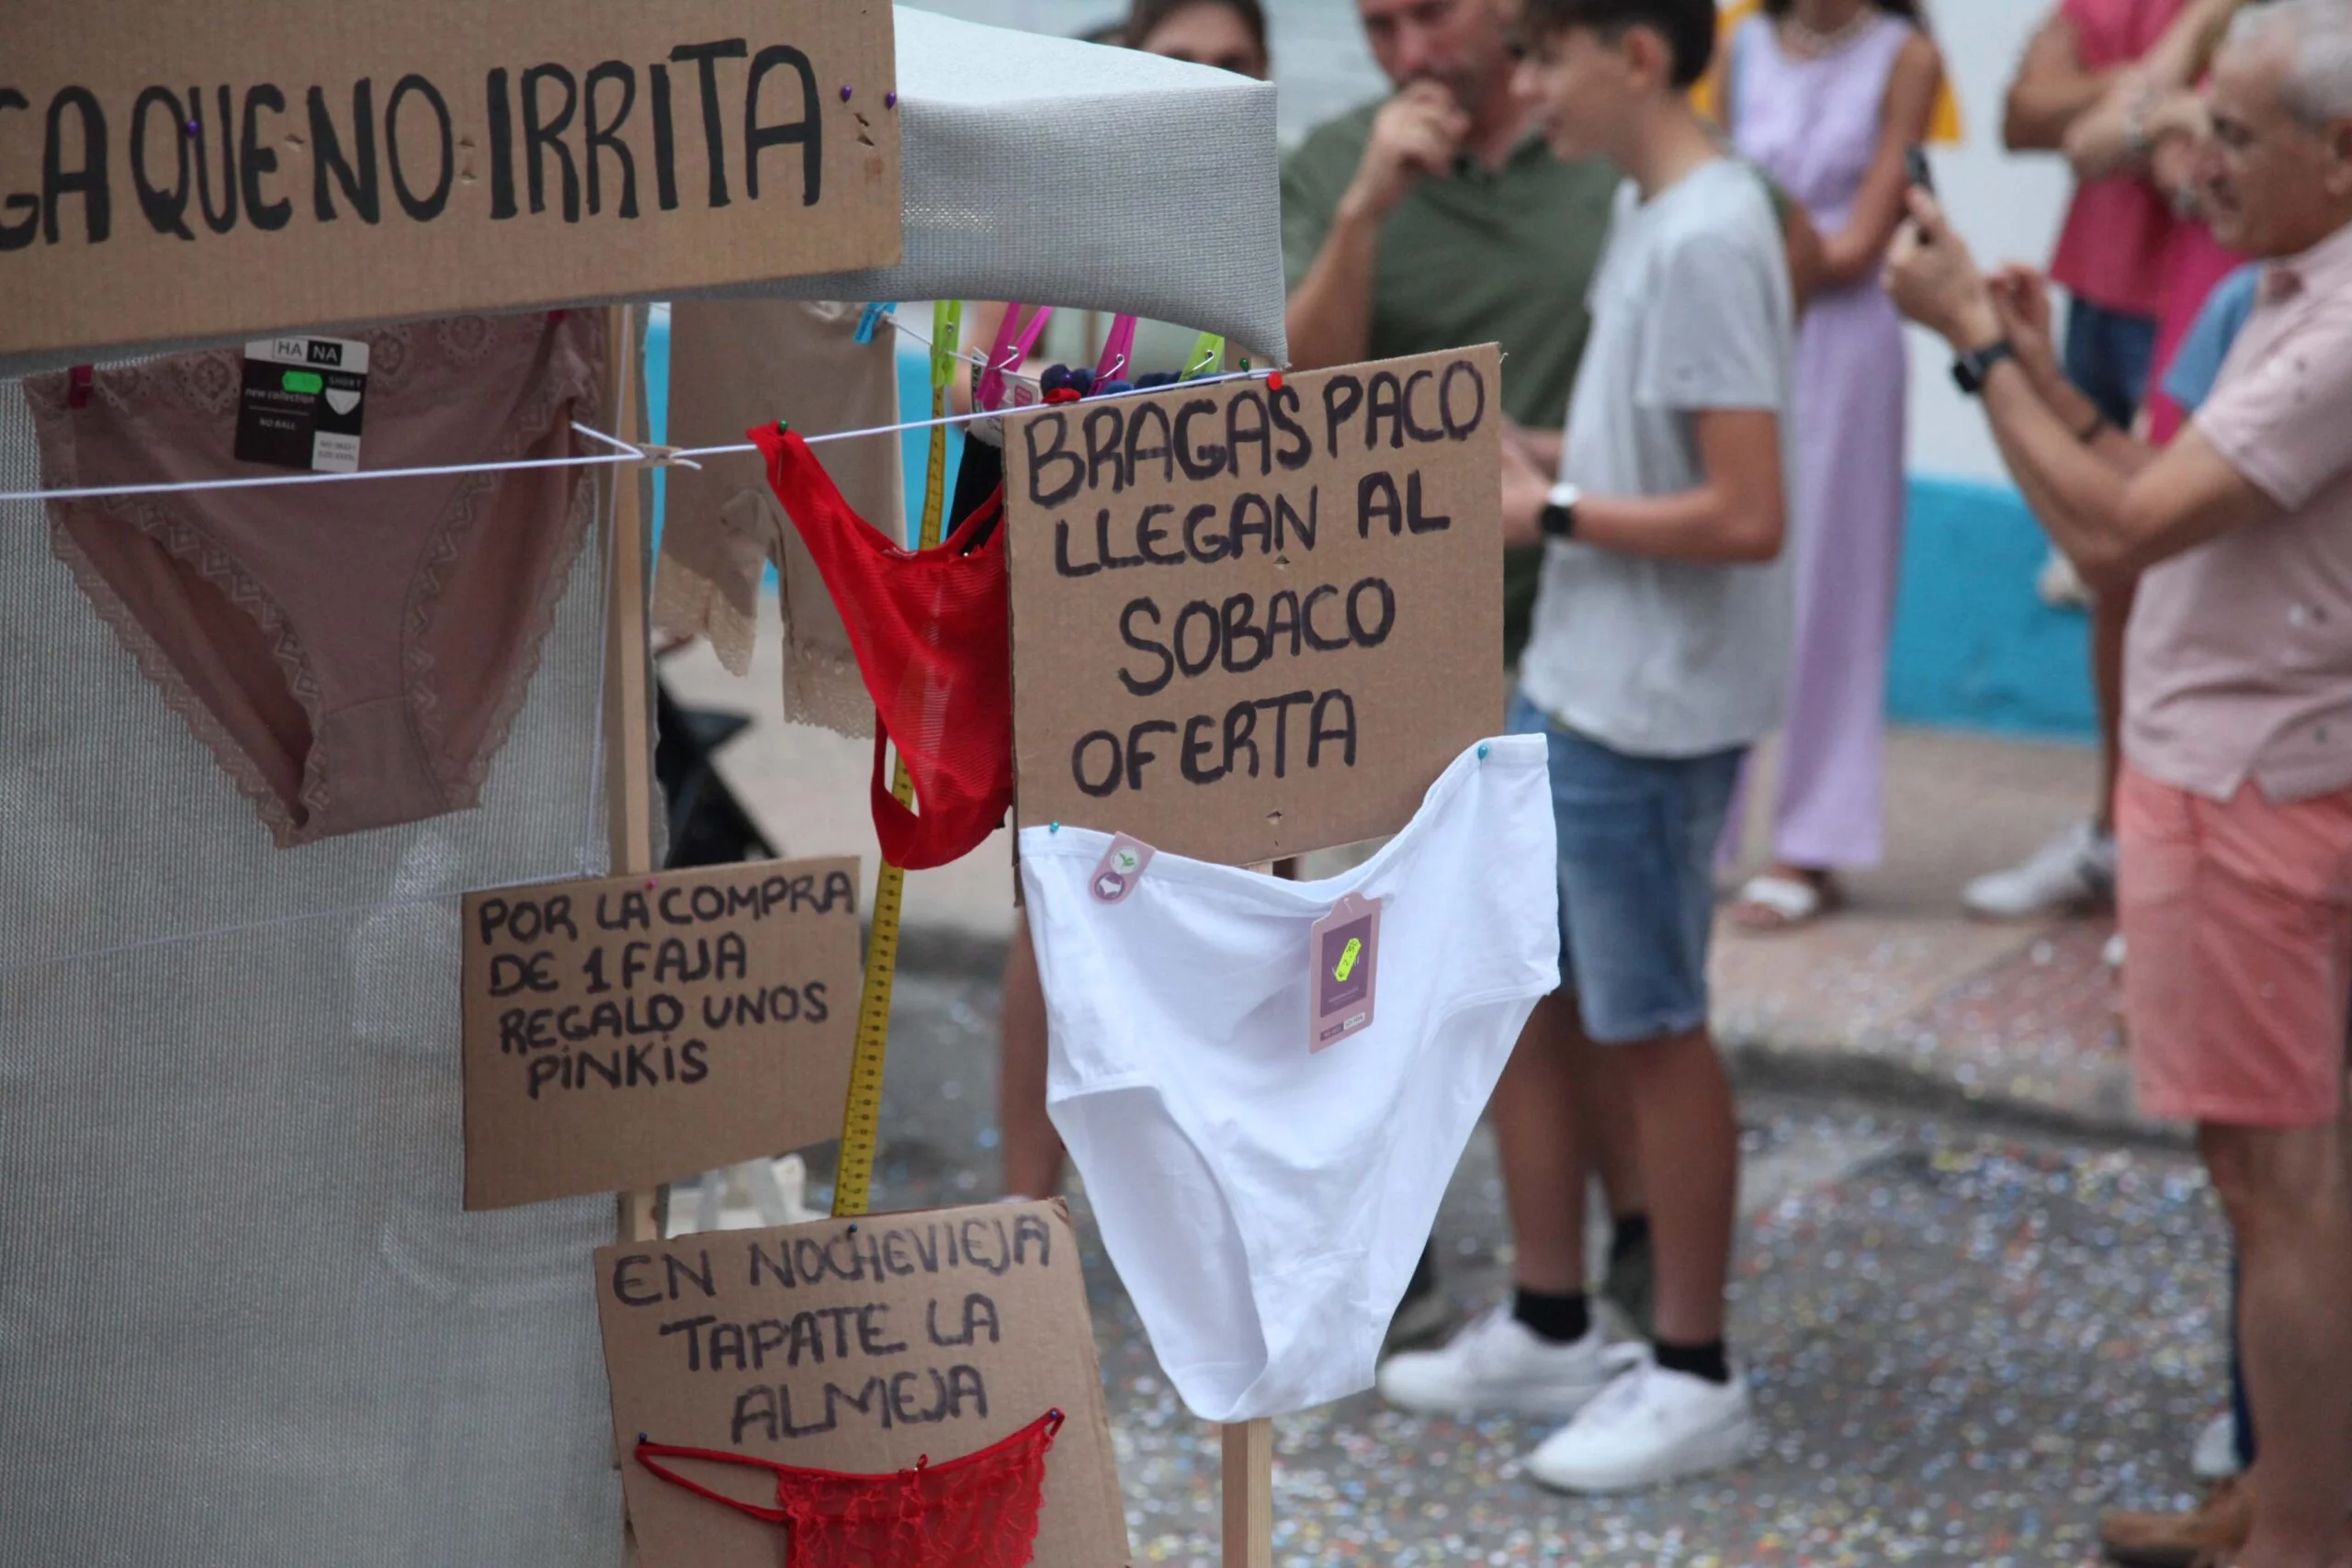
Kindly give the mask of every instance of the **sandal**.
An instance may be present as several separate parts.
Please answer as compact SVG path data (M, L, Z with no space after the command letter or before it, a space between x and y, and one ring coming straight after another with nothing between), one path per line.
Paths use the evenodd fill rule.
M1796 930L1811 924L1843 907L1845 897L1834 880L1826 879L1818 884L1800 876L1767 873L1751 878L1740 890L1729 912L1733 924L1747 931L1767 933Z

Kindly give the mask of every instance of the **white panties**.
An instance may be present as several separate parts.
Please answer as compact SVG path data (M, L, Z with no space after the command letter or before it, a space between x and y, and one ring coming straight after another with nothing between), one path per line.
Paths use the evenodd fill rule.
M1049 1111L1080 1171L1108 1251L1173 1385L1195 1416L1225 1423L1305 1409L1372 1387L1377 1353L1460 1156L1535 1001L1559 985L1555 835L1544 737L1498 738L1464 752L1433 784L1411 824L1365 864L1328 881L1300 884L1166 854L1150 859L1124 902L1103 904L1089 890L1112 837L1074 828L1023 829L1020 869L1050 1019ZM1349 892L1383 901L1373 1022L1317 1054L1309 1051L1309 931Z

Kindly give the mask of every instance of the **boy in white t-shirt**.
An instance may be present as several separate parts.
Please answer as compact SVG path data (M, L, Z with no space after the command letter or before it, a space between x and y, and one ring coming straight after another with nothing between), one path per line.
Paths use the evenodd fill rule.
M1738 1136L1729 1083L1708 1032L1705 964L1713 907L1713 859L1745 750L1781 719L1792 601L1782 567L1795 315L1780 231L1761 177L1724 156L1684 96L1707 69L1716 38L1714 0L1523 0L1531 56L1519 75L1558 155L1608 157L1628 175L1591 299L1594 327L1569 415L1557 480L1507 449L1503 515L1513 542L1550 541L1511 728L1547 735L1558 834L1564 987L1531 1021L1491 1105L1516 1239L1516 1299L1439 1351L1391 1359L1381 1386L1395 1402L1422 1409L1499 1408L1571 1419L1531 1457L1530 1472L1546 1483L1586 1492L1644 1487L1740 1461L1758 1440L1744 1383L1724 1347L1724 1300L1735 1213ZM1611 1353L1587 1303L1577 1217L1566 1212L1577 1126L1566 1060L1587 1042L1625 1050L1657 1262L1656 1346Z

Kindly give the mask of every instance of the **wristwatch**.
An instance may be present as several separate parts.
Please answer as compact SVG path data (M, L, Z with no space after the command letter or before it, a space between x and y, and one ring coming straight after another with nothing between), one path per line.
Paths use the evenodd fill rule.
M1560 482L1550 489L1540 514L1542 531L1548 537L1566 539L1573 536L1575 525L1575 509L1581 498L1580 488L1571 483Z
M1981 396L1991 370L2001 361L2017 359L2017 349L2009 340L2002 339L1981 348L1964 352L1956 356L1951 370L1952 378L1962 391L1968 396Z

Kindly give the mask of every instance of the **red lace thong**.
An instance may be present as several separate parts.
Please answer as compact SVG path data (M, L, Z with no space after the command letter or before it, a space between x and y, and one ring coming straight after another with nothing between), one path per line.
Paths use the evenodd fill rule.
M991 1446L933 1466L926 1457L912 1470L883 1474L859 1474L787 1466L740 1453L654 1443L641 1436L634 1450L639 1464L666 1482L771 1524L788 1526L784 1568L1026 1568L1032 1560L1040 1522L1046 1458L1064 1416L1056 1409ZM773 1507L741 1501L698 1483L655 1461L661 1458L692 1459L754 1467L774 1472L777 1505Z
M942 866L974 850L1001 823L1012 803L1013 777L1008 600L1000 488L934 549L902 549L854 513L801 437L775 426L746 433L765 455L772 489L804 539L842 615L878 717L872 790L872 815L888 862L909 870ZM920 816L892 795L886 774L885 740L897 746L912 779Z

